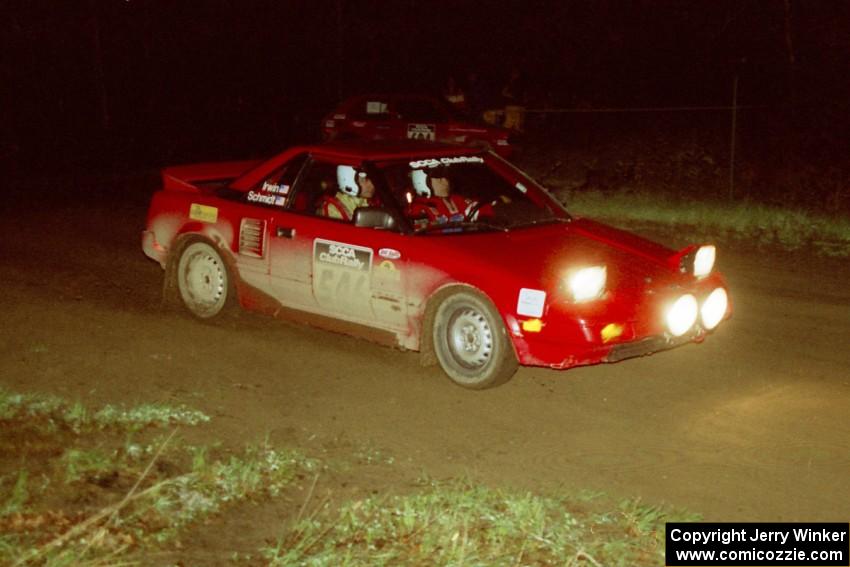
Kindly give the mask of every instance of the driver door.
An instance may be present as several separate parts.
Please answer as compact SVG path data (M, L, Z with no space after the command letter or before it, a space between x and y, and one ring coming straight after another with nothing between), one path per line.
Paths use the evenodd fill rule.
M399 233L355 226L349 221L324 217L318 203L323 196L335 194L340 190L337 173L337 167L348 165L313 157L306 165L296 184L289 208L273 220L272 233L285 236L273 239L270 271L273 294L283 304L330 317L383 328L406 329L407 325L404 297L404 261L402 249L407 239Z

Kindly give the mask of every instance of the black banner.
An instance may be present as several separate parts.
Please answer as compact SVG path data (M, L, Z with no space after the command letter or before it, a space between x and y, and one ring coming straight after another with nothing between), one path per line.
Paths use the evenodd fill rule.
M666 523L666 566L680 566L850 566L850 526L846 523Z

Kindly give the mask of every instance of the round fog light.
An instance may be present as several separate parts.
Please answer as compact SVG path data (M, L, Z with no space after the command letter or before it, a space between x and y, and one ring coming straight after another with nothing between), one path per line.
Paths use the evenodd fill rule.
M721 321L726 313L728 305L728 297L724 288L716 288L708 297L703 304L701 308L701 318L703 326L708 330L714 329Z
M686 294L677 299L675 303L669 308L666 314L666 321L669 332L677 337L682 335L692 327L696 321L698 313L698 305L694 296L690 294Z

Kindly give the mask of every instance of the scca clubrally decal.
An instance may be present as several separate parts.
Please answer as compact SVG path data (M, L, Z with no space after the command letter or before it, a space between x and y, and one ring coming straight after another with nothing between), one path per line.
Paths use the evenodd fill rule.
M319 264L350 268L359 271L369 271L371 266L372 254L372 249L341 243L319 239L315 240L314 257Z
M314 258L313 291L319 304L326 308L365 318L371 318L371 282L372 249L338 242L316 239L314 243Z

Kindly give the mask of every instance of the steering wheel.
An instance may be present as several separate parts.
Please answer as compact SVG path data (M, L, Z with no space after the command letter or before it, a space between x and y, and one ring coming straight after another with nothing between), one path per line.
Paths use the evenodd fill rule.
M477 216L480 210L485 206L491 204L490 202L486 201L479 201L470 207L464 217L464 222L473 222L477 220Z

